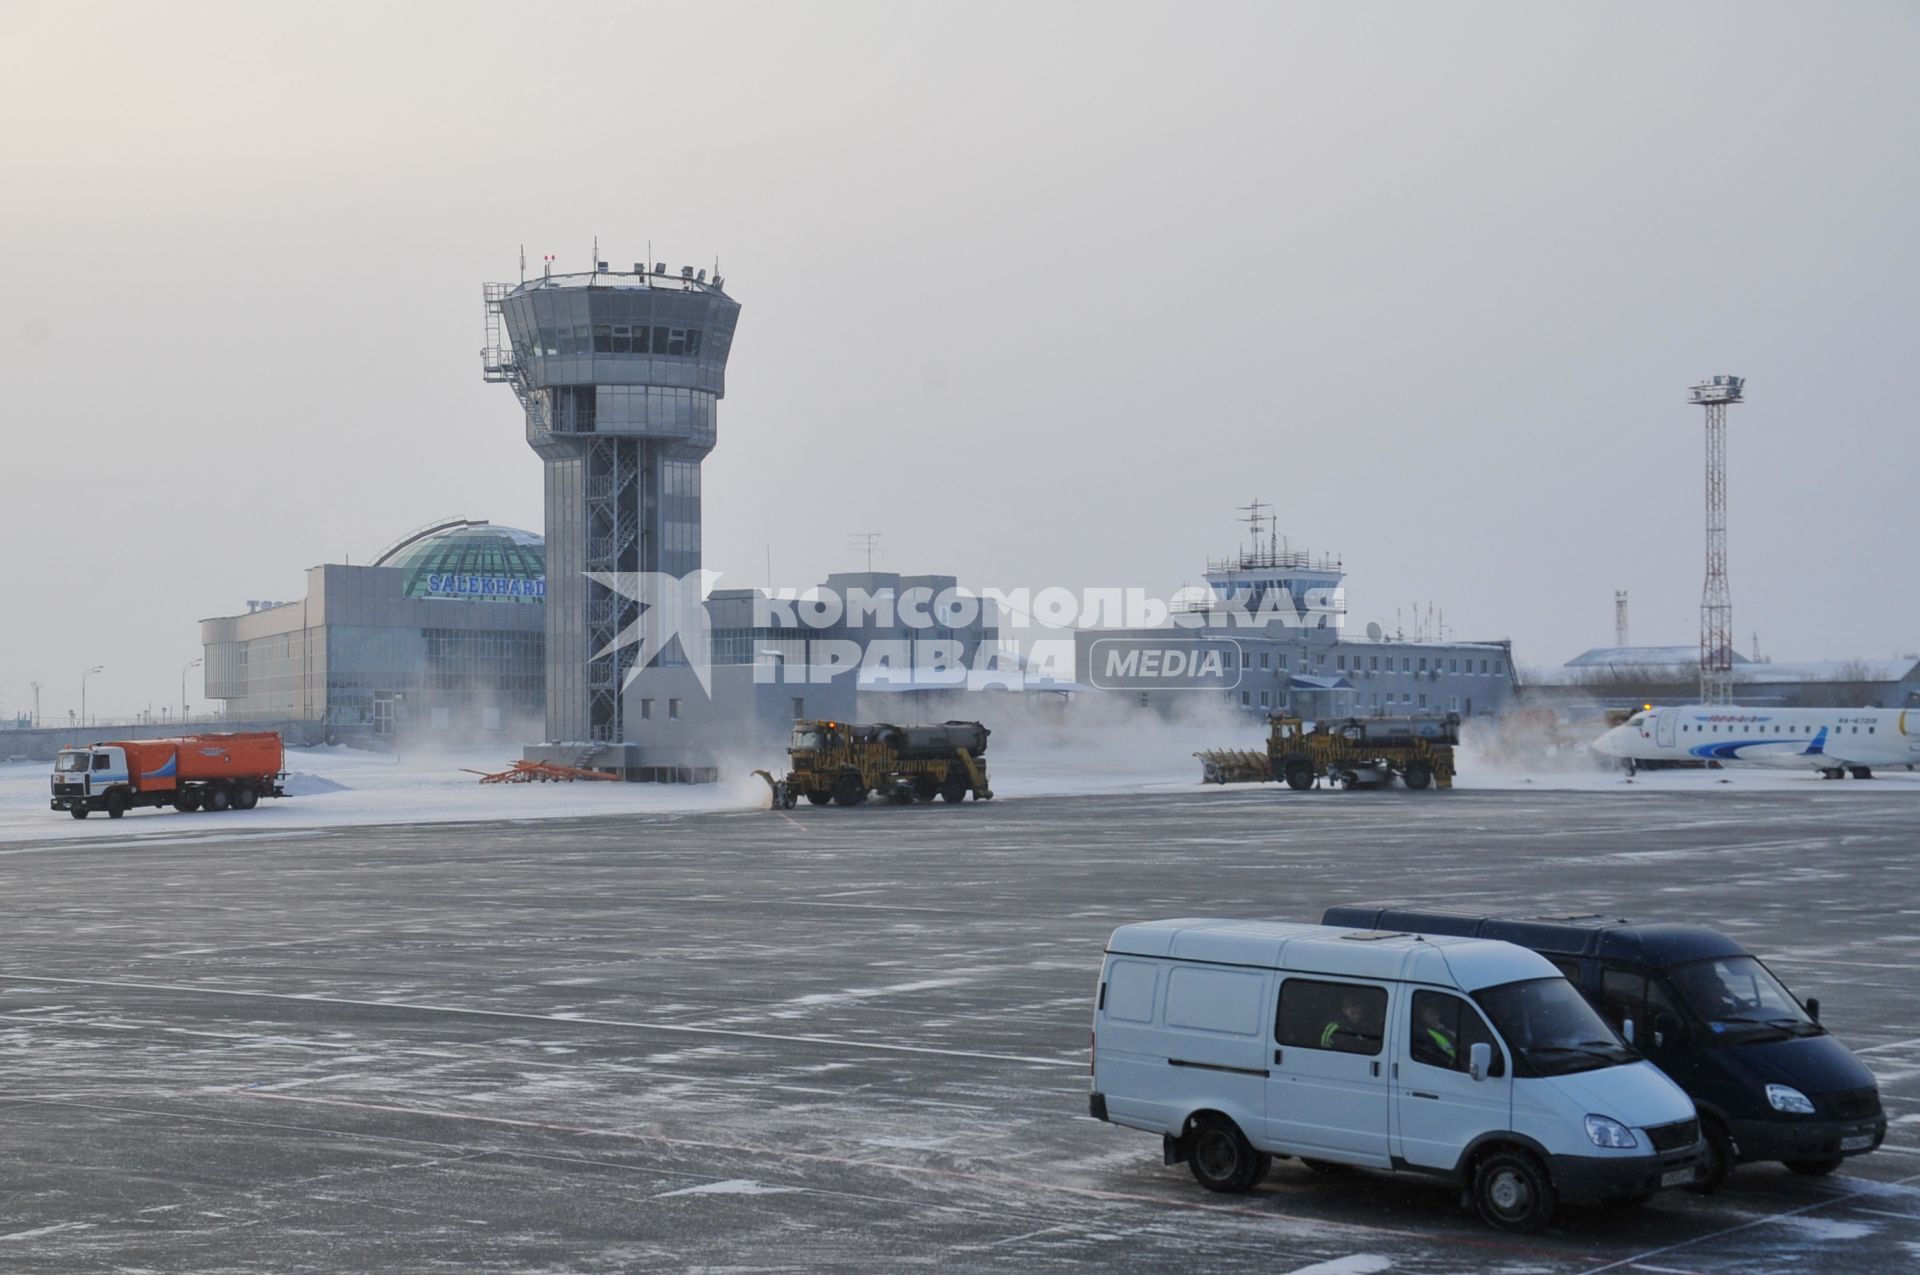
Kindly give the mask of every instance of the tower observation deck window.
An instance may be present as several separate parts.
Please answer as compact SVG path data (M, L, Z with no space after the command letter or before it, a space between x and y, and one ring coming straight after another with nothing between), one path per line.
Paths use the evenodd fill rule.
M598 324L539 328L532 338L534 353L549 357L568 357L593 354L628 354L691 358L700 356L703 339L703 329L659 326Z

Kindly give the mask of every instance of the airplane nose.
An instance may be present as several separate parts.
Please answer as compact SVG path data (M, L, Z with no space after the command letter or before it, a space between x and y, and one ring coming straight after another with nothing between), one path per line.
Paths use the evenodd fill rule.
M1612 756L1626 756L1626 743L1625 734L1629 728L1622 726L1617 726L1608 731L1595 741L1593 747L1601 753Z

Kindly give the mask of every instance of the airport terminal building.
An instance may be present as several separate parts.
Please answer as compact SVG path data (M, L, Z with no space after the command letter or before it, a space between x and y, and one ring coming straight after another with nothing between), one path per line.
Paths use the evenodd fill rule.
M1510 642L1503 640L1461 641L1419 633L1410 639L1371 623L1360 637L1346 631L1345 569L1337 557L1312 555L1261 539L1257 530L1252 544L1239 555L1208 563L1205 594L1175 601L1176 624L1147 628L1078 629L1075 633L1076 681L1091 688L1132 697L1143 707L1176 712L1200 694L1263 721L1271 714L1287 713L1311 720L1354 717L1457 714L1465 718L1503 713L1517 690ZM1130 655L1163 647L1217 656L1202 678L1147 677Z
M545 548L540 535L477 521L455 520L433 525L400 540L368 566L325 564L308 569L306 595L297 601L253 603L247 613L201 621L206 696L224 702L229 721L300 720L367 729L378 735L421 732L517 738L536 728L545 709Z

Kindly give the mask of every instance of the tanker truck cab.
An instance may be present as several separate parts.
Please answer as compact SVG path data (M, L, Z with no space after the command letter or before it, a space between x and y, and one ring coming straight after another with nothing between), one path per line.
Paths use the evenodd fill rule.
M108 798L116 789L125 793L131 781L125 749L112 746L62 749L55 760L52 809L106 809Z
M1639 924L1609 915L1489 916L1404 905L1369 903L1328 909L1322 920L1335 925L1399 927L1507 940L1539 952L1573 980L1590 1002L1693 1098L1700 1112L1706 1152L1695 1190L1712 1191L1739 1162L1778 1161L1797 1174L1819 1177L1880 1146L1888 1126L1875 1078L1865 1065L1820 1025L1818 999L1799 1000L1766 966L1731 937L1705 926L1664 923Z
M1546 1224L1558 1200L1606 1199L1635 1202L1692 1179L1700 1151L1694 1107L1681 1090L1617 1036L1544 957L1503 942L1246 920L1180 919L1123 926L1109 940L1096 998L1090 1107L1093 1117L1162 1136L1166 1164L1186 1163L1202 1186L1225 1193L1249 1190L1266 1175L1274 1158L1300 1157L1310 1169L1339 1165L1434 1175L1462 1183L1484 1221L1501 1229L1528 1231Z

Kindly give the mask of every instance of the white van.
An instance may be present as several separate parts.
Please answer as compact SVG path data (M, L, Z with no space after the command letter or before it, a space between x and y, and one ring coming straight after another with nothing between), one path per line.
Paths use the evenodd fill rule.
M1558 1198L1641 1202L1660 1189L1690 1182L1701 1153L1695 1109L1686 1094L1622 1040L1543 956L1505 942L1248 920L1176 919L1120 927L1110 938L1096 1003L1090 1108L1095 1118L1163 1135L1166 1164L1186 1162L1203 1187L1244 1192L1264 1178L1274 1156L1298 1156L1315 1169L1343 1165L1432 1173L1462 1181L1488 1224L1526 1231L1545 1225Z

